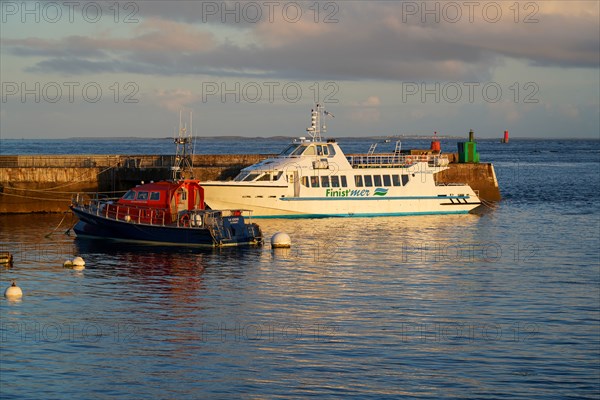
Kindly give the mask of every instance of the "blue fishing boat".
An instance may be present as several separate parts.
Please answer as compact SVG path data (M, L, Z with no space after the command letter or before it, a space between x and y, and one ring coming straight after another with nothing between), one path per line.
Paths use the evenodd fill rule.
M180 116L179 136L174 139L177 149L173 170L173 179L139 185L131 189L120 198L100 198L98 194L91 197L78 195L73 199L70 209L80 219L73 229L78 236L114 240L190 246L210 246L215 247L245 245L260 245L263 240L261 231L258 225L251 222L251 211L240 208L219 210L205 209L204 190L198 180L193 179L193 152L191 130L186 136L187 128L182 125Z

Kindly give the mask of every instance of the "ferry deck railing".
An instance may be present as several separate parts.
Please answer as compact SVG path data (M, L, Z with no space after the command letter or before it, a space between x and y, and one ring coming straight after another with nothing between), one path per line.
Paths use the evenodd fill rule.
M376 154L374 155L356 155L346 156L347 160L353 168L383 168L404 167L412 165L419 162L426 162L431 166L446 166L449 162L447 155L437 155L425 154L421 155L387 154Z

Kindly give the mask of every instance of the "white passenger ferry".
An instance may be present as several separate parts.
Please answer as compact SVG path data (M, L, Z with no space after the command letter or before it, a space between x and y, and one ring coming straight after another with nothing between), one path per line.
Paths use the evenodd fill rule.
M448 158L443 155L423 155L419 156L403 155L398 151L391 154L376 154L372 151L365 155L346 157L335 140L321 140L321 132L325 130L325 125L321 125L324 110L318 104L311 114L311 127L307 129L310 138L298 138L278 155L245 168L231 181L208 181L202 183L206 205L213 209L251 209L255 218L340 217L389 216L434 214L462 214L467 213L481 204L479 197L469 185L460 183L452 184L436 183L433 175L448 168Z

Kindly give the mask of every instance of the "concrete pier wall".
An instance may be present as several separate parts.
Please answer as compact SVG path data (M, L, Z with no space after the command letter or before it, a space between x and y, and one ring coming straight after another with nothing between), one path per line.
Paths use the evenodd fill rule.
M122 192L143 181L167 179L171 177L170 167L173 163L173 156L125 155L103 155L41 156L0 156L0 214L43 212L67 212L73 194L83 192L103 192L108 196L120 196ZM451 164L448 170L436 174L436 181L446 183L468 183L487 201L500 201L500 193L492 164ZM201 180L225 180L233 178L242 168L267 158L268 154L241 154L237 155L194 155L195 177Z

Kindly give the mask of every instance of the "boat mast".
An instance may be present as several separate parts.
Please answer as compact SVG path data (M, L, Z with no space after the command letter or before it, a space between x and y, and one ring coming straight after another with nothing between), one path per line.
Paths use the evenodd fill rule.
M333 114L325 110L321 104L316 104L315 108L311 110L311 126L308 128L306 130L310 136L312 142L318 142L322 141L321 133L326 134L326 124L321 125L321 121L323 120L323 115L334 117Z
M174 140L176 147L175 164L172 170L173 174L172 179L176 181L184 179L194 179L193 164L193 154L192 127L192 112L190 112L190 128L188 132L187 125L182 123L182 113L180 110L179 132L178 136Z

